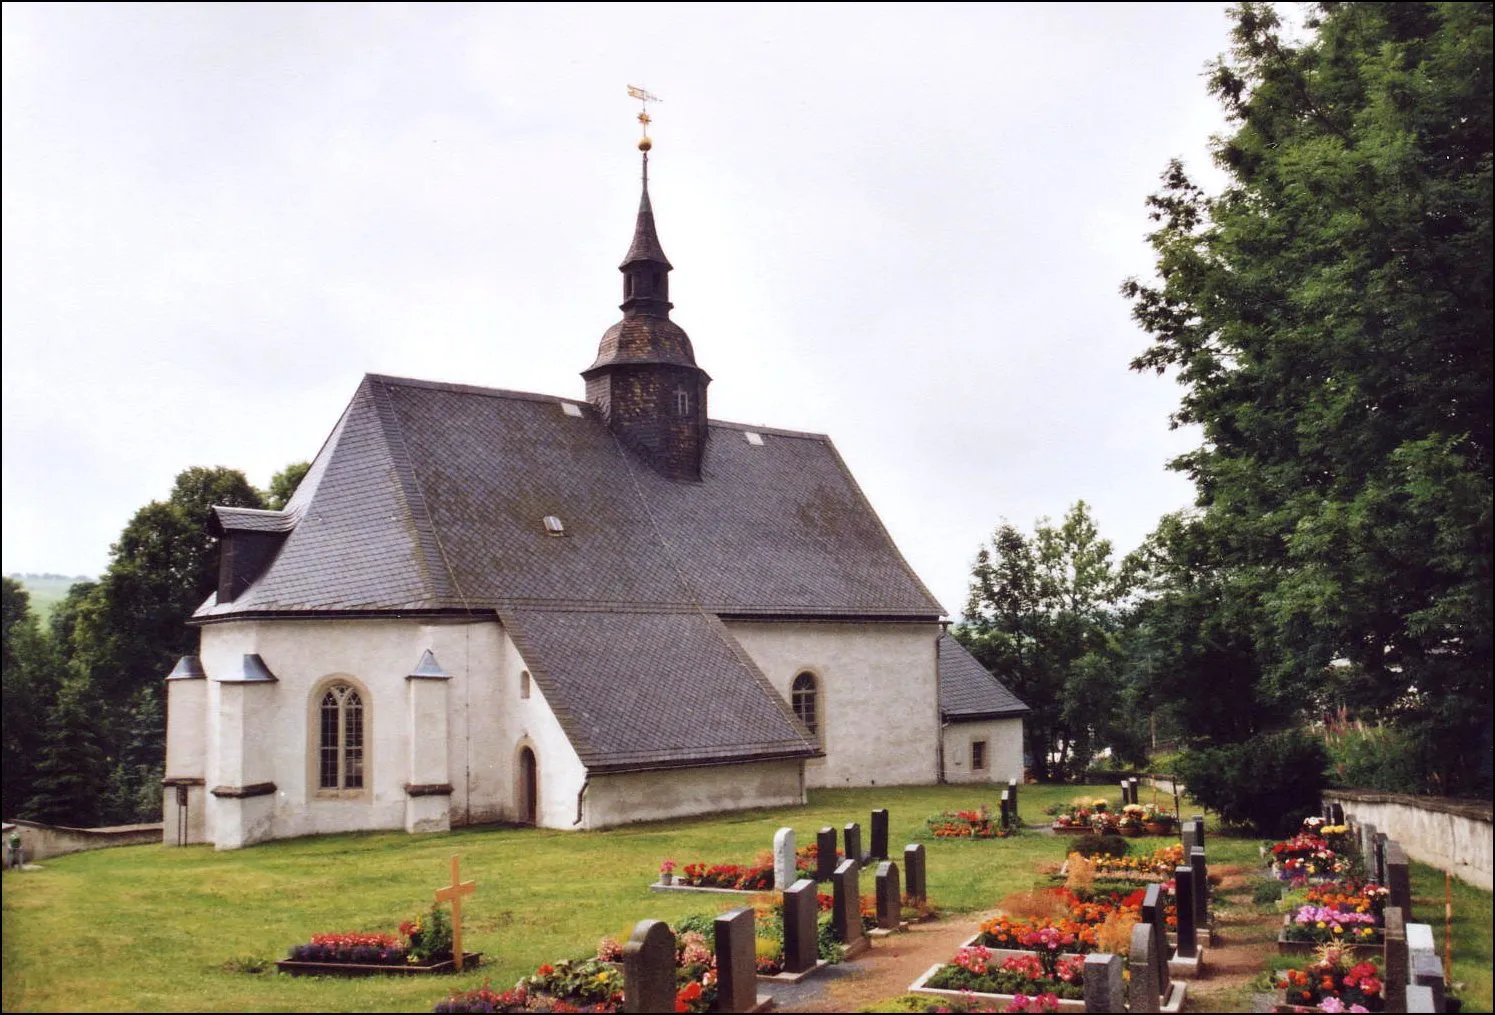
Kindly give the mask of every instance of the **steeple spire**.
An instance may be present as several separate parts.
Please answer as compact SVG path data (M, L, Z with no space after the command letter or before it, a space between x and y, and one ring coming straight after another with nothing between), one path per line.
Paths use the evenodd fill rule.
M701 479L701 459L707 434L706 388L711 378L697 366L688 335L670 319L668 273L673 270L659 243L648 185L648 159L652 143L647 134L649 119L646 110L638 115L645 132L637 145L643 156L641 196L632 241L619 270L624 277L623 319L607 330L599 344L597 359L583 374L588 397L620 440L668 477L679 479ZM646 102L658 99L630 85L629 94Z

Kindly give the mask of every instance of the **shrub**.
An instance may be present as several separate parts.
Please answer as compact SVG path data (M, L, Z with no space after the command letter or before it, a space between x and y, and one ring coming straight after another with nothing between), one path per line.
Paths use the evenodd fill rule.
M1410 794L1426 793L1422 745L1417 738L1401 730L1385 725L1366 726L1356 723L1334 727L1326 732L1325 743L1328 756L1327 778L1330 784L1338 787Z
M1119 857L1127 855L1130 847L1124 838L1118 835L1085 835L1078 839L1068 852L1077 853L1088 858L1100 855Z
M1300 730L1288 730L1256 737L1248 742L1211 748L1195 748L1181 754L1174 769L1187 787L1190 796L1200 804L1217 812L1226 824L1253 828L1267 834L1291 834L1307 815L1318 811L1327 759L1322 742Z

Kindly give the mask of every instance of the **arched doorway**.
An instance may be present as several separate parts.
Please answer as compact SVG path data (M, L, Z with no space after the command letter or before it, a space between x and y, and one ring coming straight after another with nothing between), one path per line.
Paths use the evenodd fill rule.
M521 822L534 826L537 822L538 781L536 759L533 751L527 746L522 748L519 754L519 814Z

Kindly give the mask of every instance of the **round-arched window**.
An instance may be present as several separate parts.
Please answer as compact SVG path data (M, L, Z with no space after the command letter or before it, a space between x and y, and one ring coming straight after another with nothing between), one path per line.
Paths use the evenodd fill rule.
M820 733L820 726L818 714L818 690L815 676L808 672L802 672L795 677L791 689L791 704L795 715L807 728L812 734L818 737Z

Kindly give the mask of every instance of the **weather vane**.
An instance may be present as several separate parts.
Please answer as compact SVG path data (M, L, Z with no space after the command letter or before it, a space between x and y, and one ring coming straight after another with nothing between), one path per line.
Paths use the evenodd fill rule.
M661 102L661 99L644 89L633 85L628 85L627 90L630 97L641 101L641 110L637 117L642 129L642 136L638 146L640 150L647 153L652 145L647 133L649 125L652 121L647 111L648 103L653 102Z

